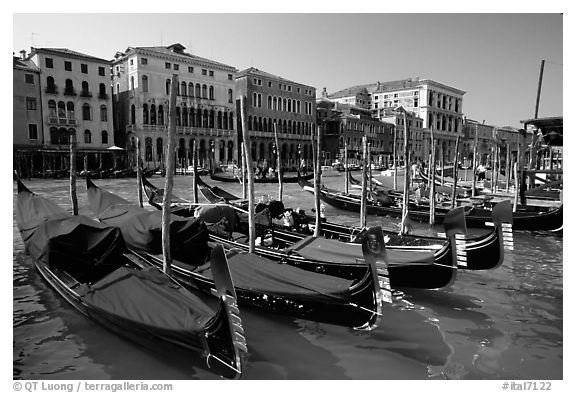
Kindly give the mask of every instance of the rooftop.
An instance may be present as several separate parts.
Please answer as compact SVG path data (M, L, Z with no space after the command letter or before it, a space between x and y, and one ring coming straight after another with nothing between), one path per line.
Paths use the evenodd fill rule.
M32 56L36 53L42 53L58 55L64 57L81 58L92 61L106 63L110 63L110 60L103 59L65 48L32 48L30 56Z
M139 51L154 52L163 55L168 55L177 56L187 60L190 60L203 63L207 65L212 65L214 66L228 68L235 71L236 69L235 67L222 63L183 51L186 49L182 44L176 43L168 46L135 47L131 47L127 48L124 54L126 54L132 51Z

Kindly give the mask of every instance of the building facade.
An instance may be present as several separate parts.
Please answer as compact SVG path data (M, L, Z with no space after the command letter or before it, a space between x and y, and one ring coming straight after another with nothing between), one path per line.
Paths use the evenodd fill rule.
M508 148L510 151L510 161L515 162L518 157L518 151L525 149L518 144L524 143L523 139L520 135L519 130L512 127L500 127L492 125L488 125L471 119L466 119L463 128L463 136L461 150L463 159L467 160L468 164L472 164L474 152L474 147L476 144L477 159L477 163L486 166L491 166L494 158L494 154L498 154L501 162L505 162Z
M409 123L413 123L409 138L411 155L426 162L430 152L430 130L434 131L435 143L439 153L443 155L445 161L452 161L455 149L456 135L462 136L463 110L463 98L465 91L428 79L410 78L407 79L354 86L331 94L324 93L326 99L336 102L343 102L354 101L372 110L373 116L387 122L394 124L398 127L399 143L403 146L403 134L403 116L394 114L394 109L401 107L407 111Z
M185 47L177 43L169 46L149 47L129 47L126 51L117 53L112 63L112 81L115 111L114 117L119 137L127 151L130 164L134 166L136 162L136 143L140 142L141 156L144 166L153 167L160 166L166 154L170 92L173 74L178 75L178 89L176 104L176 138L178 165L186 167L191 164L193 141L196 141L200 166L209 167L209 154L212 150L215 162L221 164L238 162L235 102L235 77L237 71L234 67L185 52Z
M39 99L36 103L37 138L33 144L41 149L41 158L36 157L33 161L37 170L53 170L64 169L70 165L66 158L69 151L70 135L75 134L79 161L78 169L94 169L112 164L111 152L106 149L114 145L111 96L109 92L110 80L110 61L63 48L32 48L29 57L22 51L22 57L39 71L38 77ZM33 106L31 98L27 98L28 109ZM29 135L34 135L34 130L29 129ZM20 113L18 122L22 118ZM20 87L15 85L15 89Z
M280 146L278 150L284 167L293 169L297 167L302 158L310 164L312 157L312 135L316 133L316 107L315 103L316 91L314 87L291 81L252 67L239 72L236 79L238 96L246 96L246 104L247 128L251 141L251 155L253 160L264 166L268 165L275 166L275 140L274 127L276 127Z
M347 147L349 162L356 163L360 161L363 153L362 138L366 136L371 149L371 162L386 165L391 159L394 124L385 123L373 117L370 110L353 105L334 102L321 98L317 103L318 124L322 126L324 134L322 151L325 165L336 159L342 161L344 157L344 148Z
M32 61L27 60L24 52L21 57L13 57L13 144L15 149L20 149L41 148L44 143L42 110L41 101L40 70Z

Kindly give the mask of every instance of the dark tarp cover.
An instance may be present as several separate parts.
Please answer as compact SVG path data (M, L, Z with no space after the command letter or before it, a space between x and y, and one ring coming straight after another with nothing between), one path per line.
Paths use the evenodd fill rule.
M142 271L123 267L118 269L104 278L89 287L87 291L82 295L83 301L106 312L119 316L138 323L143 323L152 327L167 330L184 330L193 333L202 331L215 313L206 304L186 290L176 284L156 268L147 269Z
M17 225L26 248L28 239L35 231L41 223L49 219L62 218L69 218L71 214L67 212L59 206L49 200L32 193L27 188L17 194L16 215Z
M123 260L120 255L124 250L124 245L119 228L109 227L84 216L69 216L65 218L59 218L50 220L40 224L32 236L27 239L26 246L29 254L35 259L45 263L52 268L62 268L71 275L77 277L82 276L87 278L99 268L105 269L122 264Z
M364 260L361 244L343 242L335 240L309 236L292 245L287 250L287 252L295 253L305 258L340 263L353 263L356 261L360 262ZM434 251L428 250L414 251L387 249L388 266L400 265L427 264L434 264Z
M280 296L285 296L298 299L337 303L343 302L348 303L350 299L350 287L353 282L349 280L307 271L285 264L275 262L250 254L240 253L228 257L228 262L235 287ZM208 264L199 268L197 272L208 277L212 277Z
M120 197L96 187L89 187L87 192L90 207L98 219L109 225L119 227L128 247L156 254L162 254L162 211L150 211L132 204ZM209 255L210 250L207 243L209 236L206 226L201 220L181 217L171 214L170 223L170 244L172 256L177 259L193 265L202 265Z

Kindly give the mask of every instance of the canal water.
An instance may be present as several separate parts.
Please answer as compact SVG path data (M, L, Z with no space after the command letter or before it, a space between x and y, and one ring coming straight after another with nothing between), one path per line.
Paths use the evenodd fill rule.
M243 307L241 311L249 351L243 376L247 380L375 379L388 380L519 380L563 380L563 238L546 233L514 232L515 251L507 253L503 265L495 270L470 272L460 271L452 287L439 290L403 290L403 297L385 308L381 325L374 331L362 332L342 327L266 313ZM144 348L120 338L77 312L43 281L29 258L22 253L23 243L13 220L13 377L17 379L54 379L206 380L219 378L180 354L160 352ZM24 183L34 192L47 197L70 210L67 180L32 180ZM300 207L309 212L313 205L313 195L300 190L297 184L284 184L284 204L289 207ZM95 180L98 185L131 201L137 202L135 179ZM350 224L358 224L357 215L327 207L326 212L329 220ZM174 194L192 200L190 176L176 176ZM90 215L83 180L79 178L78 193L80 213ZM398 220L384 217L369 217L368 224L397 229ZM256 184L256 195L277 196L277 184ZM322 182L332 188L343 188L343 177L329 172ZM219 183L220 187L241 196L240 184ZM415 225L415 233L435 232L424 225ZM163 188L164 178L152 177L151 182Z

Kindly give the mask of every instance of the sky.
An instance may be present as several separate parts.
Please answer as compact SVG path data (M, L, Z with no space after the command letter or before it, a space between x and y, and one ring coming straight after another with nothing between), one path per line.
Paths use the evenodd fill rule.
M146 46L167 45L178 42L185 46L188 52L233 66L240 70L251 66L296 82L315 87L319 96L324 87L331 93L354 85L388 81L413 77L426 78L466 91L462 109L468 118L499 126L520 126L520 120L534 118L541 61L545 60L538 117L563 115L563 15L559 13L501 13L497 14L457 13L387 13L381 12L359 13L231 13L194 13L100 14L87 12L74 14L51 13L47 14L13 13L13 50L17 55L22 48L30 52L30 47L62 47L107 59L130 46Z

